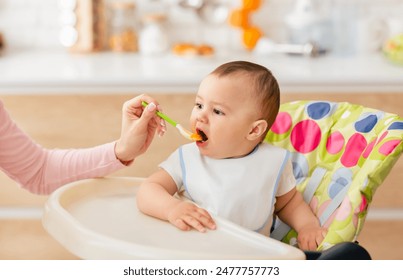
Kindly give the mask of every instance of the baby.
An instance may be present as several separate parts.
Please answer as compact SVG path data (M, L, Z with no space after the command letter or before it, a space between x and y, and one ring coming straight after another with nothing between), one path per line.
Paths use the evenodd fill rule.
M315 250L326 234L326 230L321 228L318 220L295 187L295 179L293 175L289 151L263 142L265 136L278 114L280 101L280 93L277 81L269 70L260 65L244 61L235 61L221 65L211 73L201 82L190 118L190 125L204 140L181 146L162 163L159 170L144 181L137 195L138 208L144 213L168 221L182 230L196 229L201 232L215 229L216 225L210 213L229 220L251 230L270 236L270 231L273 221L273 215L277 215L280 219L298 232L298 246L304 250ZM183 192L187 200L180 199L174 194Z

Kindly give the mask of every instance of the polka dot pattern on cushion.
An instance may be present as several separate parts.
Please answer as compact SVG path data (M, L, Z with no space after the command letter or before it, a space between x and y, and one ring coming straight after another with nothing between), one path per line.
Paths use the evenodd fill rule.
M313 179L319 183L311 200L307 201L315 214L320 217L338 195L345 195L334 212L323 222L323 226L328 227L328 233L318 250L325 249L343 241L355 241L361 230L370 204L376 190L392 168L402 152L403 148L402 140L403 136L403 119L396 115L358 105L345 102L340 103L324 101L296 101L281 105L279 113L265 140L274 145L288 149L292 155L292 162L298 190L304 192L309 182ZM297 234L293 229L281 240L293 245ZM322 178L311 178L317 168L327 169Z

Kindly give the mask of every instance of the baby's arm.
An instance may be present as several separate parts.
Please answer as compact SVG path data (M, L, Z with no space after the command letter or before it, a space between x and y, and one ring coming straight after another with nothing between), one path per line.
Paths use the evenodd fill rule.
M298 235L298 245L301 250L316 250L318 246L322 241L327 233L326 229L321 227L317 218L313 213L310 207L304 200L300 192L294 188L290 191L282 196L277 197L275 208L276 213L281 220L297 231Z
M142 183L137 194L137 203L139 210L148 215L164 220L168 221L177 227L182 230L190 230L192 227L201 232L205 232L206 228L211 229L215 229L216 227L215 223L209 213L203 209L190 202L181 200L173 196L177 191L177 187L173 179L165 170L161 169L152 175Z

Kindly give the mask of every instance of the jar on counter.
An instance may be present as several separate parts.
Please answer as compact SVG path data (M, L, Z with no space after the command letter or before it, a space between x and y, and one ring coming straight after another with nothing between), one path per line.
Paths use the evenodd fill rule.
M302 45L309 44L313 44L317 46L321 49L328 50L331 46L331 39L329 34L331 34L331 24L327 14L320 11L318 1L310 0L296 0L294 9L286 15L285 22L288 33L288 43Z
M159 13L152 13L144 16L142 20L143 27L140 33L139 40L139 51L143 54L151 55L164 53L168 50L169 46L169 40L165 26L166 18L165 14Z
M108 40L109 46L112 51L123 52L136 52L138 49L138 41L136 19L135 6L136 5L132 2L117 1L119 2L112 2L110 6L109 23L108 32L109 30L109 35Z

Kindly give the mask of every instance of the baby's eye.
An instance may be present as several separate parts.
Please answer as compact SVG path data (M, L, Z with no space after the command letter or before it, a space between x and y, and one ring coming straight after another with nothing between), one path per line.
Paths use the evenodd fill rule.
M224 112L220 111L222 110L217 109L213 109L214 114L221 115L225 115Z
M204 106L200 103L197 103L196 101L195 106L197 109L202 109L203 107Z

